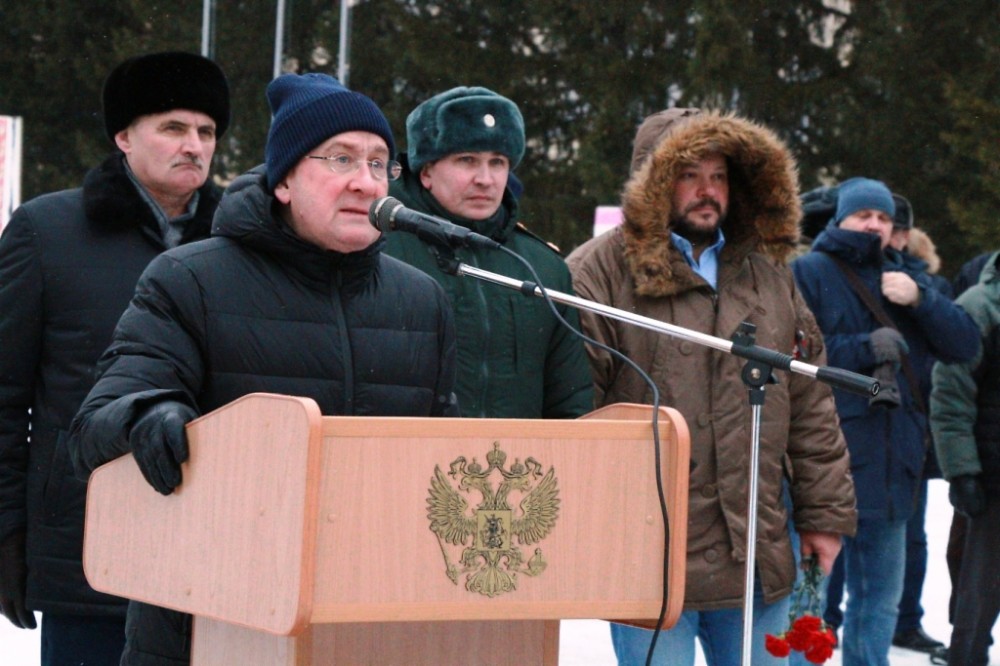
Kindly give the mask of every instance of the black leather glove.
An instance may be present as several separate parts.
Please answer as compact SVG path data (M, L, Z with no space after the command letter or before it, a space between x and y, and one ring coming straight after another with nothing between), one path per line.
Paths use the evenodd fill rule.
M949 501L957 511L970 518L974 518L984 513L986 509L986 499L984 490L978 475L958 475L950 481L949 490Z
M870 345L877 364L891 363L898 367L904 354L909 352L908 345L900 332L895 329L887 327L882 327L870 332Z
M25 531L18 531L6 539L0 546L0 611L16 627L26 629L36 629L35 615L26 608L26 580L27 576L25 538Z
M153 488L164 495L169 495L182 481L180 465L188 459L188 446L184 428L185 424L197 417L197 413L186 404L174 401L164 401L147 408L134 422L129 435L129 443L136 461L143 475Z

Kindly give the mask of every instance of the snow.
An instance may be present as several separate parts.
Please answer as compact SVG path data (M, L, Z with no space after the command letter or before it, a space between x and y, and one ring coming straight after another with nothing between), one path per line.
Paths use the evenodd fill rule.
M945 552L952 511L947 499L947 483L934 479L930 483L926 524L929 547L929 561L923 596L923 605L925 609L924 628L932 636L946 642L950 634L950 626L947 621L947 605L950 592L950 584L945 561ZM573 620L561 622L560 665L565 666L607 666L615 664L607 623L597 620ZM26 631L17 629L0 617L0 662L6 666L37 666L39 662L39 631ZM892 666L926 666L930 663L927 654L893 648L889 660ZM1000 623L993 628L994 644L990 655L992 664L1000 664ZM837 650L827 666L840 666L840 654ZM696 664L705 665L700 654Z

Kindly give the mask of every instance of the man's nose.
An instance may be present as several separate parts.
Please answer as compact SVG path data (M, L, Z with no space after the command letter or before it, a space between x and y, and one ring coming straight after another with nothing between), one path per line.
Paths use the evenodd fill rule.
M202 152L204 146L204 142L201 136L195 128L192 128L191 130L185 133L183 144L183 151L190 153L198 153Z
M359 168L352 174L349 182L349 186L359 191L368 192L377 192L385 181L375 178L370 162L363 161L359 164Z
M716 184L711 178L703 178L699 180L698 194L699 198L709 198L716 199L717 189Z
M479 165L474 172L474 177L477 182L488 183L493 180L493 173L491 170L489 165L484 163Z

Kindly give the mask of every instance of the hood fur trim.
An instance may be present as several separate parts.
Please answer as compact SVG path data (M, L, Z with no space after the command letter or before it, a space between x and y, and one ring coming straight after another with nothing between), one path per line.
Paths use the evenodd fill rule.
M788 260L799 239L800 209L797 166L788 148L772 131L758 124L731 114L710 111L687 117L669 132L625 185L622 199L626 261L640 295L653 296L669 295L678 291L676 267L686 263L671 243L668 223L671 213L673 187L680 169L714 152L725 155L729 163L730 198L728 215L722 227L726 240L723 257L734 251L760 251L781 264Z

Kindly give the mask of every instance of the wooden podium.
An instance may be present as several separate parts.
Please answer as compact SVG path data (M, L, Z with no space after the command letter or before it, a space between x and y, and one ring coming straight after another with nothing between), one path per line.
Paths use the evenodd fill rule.
M195 614L192 663L209 665L404 664L557 664L559 618L656 619L661 604L664 533L656 490L650 407L614 404L574 421L539 420L323 417L312 399L253 393L188 424L190 453L182 484L171 496L160 496L146 483L130 455L96 469L89 482L84 557L86 577L97 590ZM683 419L675 410L660 408L661 466L670 522L667 628L675 623L683 606L690 437Z

